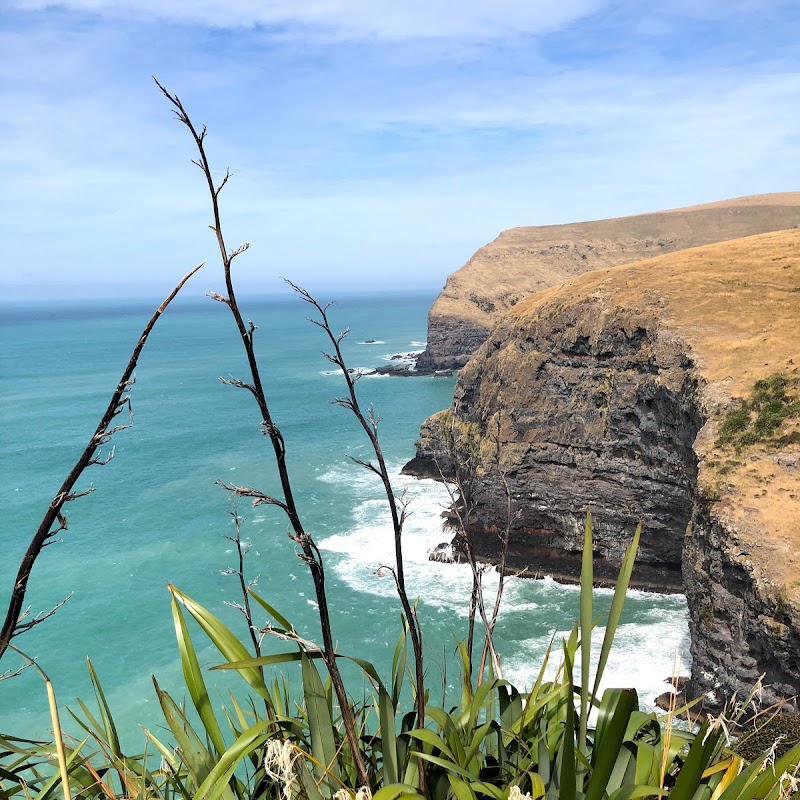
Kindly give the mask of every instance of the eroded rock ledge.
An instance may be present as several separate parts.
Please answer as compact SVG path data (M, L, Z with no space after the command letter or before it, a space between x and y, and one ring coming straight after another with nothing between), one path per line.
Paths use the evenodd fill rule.
M763 672L770 684L763 701L790 700L800 689L800 446L791 443L779 451L758 443L739 455L721 451L715 442L723 415L761 378L780 371L797 376L800 352L800 230L741 239L581 276L520 304L503 318L488 340L460 374L453 409L427 421L418 449L417 468L452 468L455 453L466 501L472 510L469 529L481 557L492 559L506 518L503 475L513 499L510 568L569 579L578 575L585 508L594 512L597 572L600 578L612 578L639 518L645 526L634 583L645 588L685 591L690 605L694 690L716 692L716 699L745 692Z

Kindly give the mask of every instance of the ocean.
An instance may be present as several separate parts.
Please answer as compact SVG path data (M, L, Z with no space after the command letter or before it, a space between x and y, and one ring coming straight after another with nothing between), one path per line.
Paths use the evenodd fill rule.
M114 436L115 456L108 465L90 467L79 486L96 491L67 505L69 529L38 558L25 600L35 614L72 595L55 616L14 641L51 676L60 705L77 710L76 698L93 699L85 662L91 657L125 742L133 748L144 739L140 726L159 731L160 715L150 675L180 699L182 680L166 585L172 583L213 611L246 640L243 618L229 603L237 600L237 579L225 572L234 566L232 503L217 481L275 491L277 484L269 440L260 433L258 411L249 393L221 384L219 377L246 378L244 357L232 319L224 305L205 299L178 300L159 321L139 362L132 394L133 426ZM392 579L379 570L394 557L388 512L378 479L346 456L368 457L368 442L352 415L329 401L343 393L345 383L325 359L323 333L305 319L310 308L295 296L240 298L243 314L260 326L255 339L271 411L286 440L289 470L306 529L316 538L325 559L334 634L341 652L370 660L386 675L400 630L400 613ZM47 505L94 430L156 300L8 304L0 307L0 509L0 594L3 612L19 562ZM372 404L380 418L380 438L398 489L410 502L404 541L409 592L418 599L427 653L427 676L434 701L456 683L455 644L465 636L470 580L469 567L428 562L427 551L450 537L442 531L442 514L450 499L441 483L400 476L402 465L413 456L419 423L451 402L453 378L364 376L357 384L363 406ZM685 674L689 666L687 609L684 597L631 591L607 672L606 685L636 686L645 705L665 690L677 657ZM243 538L252 545L245 568L257 591L311 639L319 639L313 585L278 509L239 502ZM570 628L578 614L578 588L544 580L510 579L496 636L507 678L522 688L532 681L551 637ZM350 368L368 368L388 364L394 354L423 350L431 294L340 295L331 314L337 329L351 329L343 345ZM0 683L0 732L45 738L49 728L44 684L32 668ZM195 639L204 667L220 663L221 658L198 631ZM221 704L231 676L217 679L214 692ZM610 604L610 591L597 590L598 614ZM358 674L347 673L351 693L362 694ZM8 653L0 672L20 663ZM490 591L497 579L489 572L485 578Z

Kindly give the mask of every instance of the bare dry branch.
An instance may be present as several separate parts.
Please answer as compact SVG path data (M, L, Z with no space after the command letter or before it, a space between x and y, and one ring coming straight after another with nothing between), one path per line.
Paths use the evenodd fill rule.
M483 576L490 567L478 563L472 541L470 523L472 505L469 496L469 487L463 479L464 467L469 467L471 456L467 453L461 453L461 457L455 457L460 444L456 440L454 424L456 410L454 407L450 429L447 433L448 448L453 455L455 492L447 480L437 458L433 457L451 500L451 508L457 523L455 538L471 569L473 581L469 607L468 637L467 644L469 654L473 653L476 615L480 617L485 632L477 676L478 686L483 680L487 659L491 657L495 678L502 678L502 668L500 658L494 646L493 634L499 614L506 578L506 561L513 517L513 501L501 463L500 416L496 420L497 429L492 436L495 446L493 469L498 475L506 500L505 524L502 531L498 533L501 549L498 586L490 615L487 611L483 588Z
M354 463L363 467L369 470L375 474L379 477L381 477L381 473L379 469L372 463L358 458L349 454L345 454L345 457Z
M115 454L115 446L112 446L111 450L108 453L104 458L98 456L91 459L89 463L91 465L105 466L114 458Z
M350 333L348 328L338 335L334 334L328 316L331 303L321 305L308 291L287 280L287 284L306 302L315 308L318 318L311 320L325 333L333 350L332 354L324 354L328 361L338 366L345 380L348 397L336 399L332 402L351 411L368 437L377 461L377 467L360 462L378 475L382 482L391 515L395 549L395 562L393 574L405 621L411 637L414 657L415 689L417 724L422 725L425 718L425 693L422 633L415 607L409 602L405 582L402 538L403 520L396 498L377 433L378 419L371 405L365 415L360 406L355 387L358 376L348 370L341 349L341 341ZM421 794L426 794L424 765L420 760L419 769Z
M144 328L133 350L130 358L105 412L87 445L51 502L20 564L11 593L4 623L0 632L0 660L9 648L11 639L19 632L17 628L19 616L23 608L28 582L36 561L46 542L56 533L67 528L66 518L61 513L64 504L86 493L74 493L73 488L85 469L95 460L98 447L107 442L114 433L129 426L110 427L111 422L127 404L130 413L130 399L127 395L134 380L133 375L140 355L152 330L159 318L187 281L202 267L202 263L185 275L169 295L156 310ZM40 618L39 623L50 616L51 612ZM26 622L26 628L32 626Z
M339 406L344 408L352 412L355 412L355 406L350 398L335 398L330 401L331 404Z
M239 379L233 378L226 378L220 377L219 381L225 385L234 386L232 387L244 389L252 393L255 393L255 387L251 384L245 382Z
M26 669L34 665L30 662L27 662L15 669L10 669L0 674L0 681L6 680L15 677L19 675Z
M322 655L324 660L325 656L324 652L320 646L314 642L300 636L294 629L287 631L269 625L259 629L261 634L273 636L281 640L291 642L298 645L303 649L311 653L318 653Z
M229 253L228 256L229 261L232 261L234 258L248 250L250 246L250 242L245 242L237 248Z
M501 458L501 418L499 414L496 419L494 467L502 486L506 503L505 523L502 533L498 534L501 546L501 557L498 566L499 577L495 600L490 620L486 622L485 609L482 615L485 626L485 636L480 665L479 675L482 676L487 656L491 656L496 678L502 678L502 672L500 658L494 646L493 633L499 615L501 602L505 587L506 569L506 562L512 523L514 517L512 497L505 472L502 467Z
M215 483L233 496L240 497L251 498L253 507L265 504L277 506L285 512L288 511L285 503L274 497L251 487L238 486L231 484L227 484L221 481L216 481Z
M58 544L63 542L63 538L48 538L43 545L42 548L43 549L48 546ZM51 537L54 534L50 534Z
M237 553L237 568L226 572L238 576L242 599L241 603L235 603L227 602L240 610L245 618L256 656L261 656L260 639L257 626L254 624L248 589L253 584L247 582L244 575L244 558L249 551L250 545L242 541L241 534L241 528L244 520L239 514L236 502L236 493L229 490L229 496L231 507L230 514L234 523L235 535L226 537L234 543Z
M67 495L64 499L64 503L71 502L75 500L93 493L97 489L93 486L81 492L72 492Z
M30 606L18 617L15 635L17 635L21 632L29 629L42 622L52 616L72 598L75 592L70 592L70 594L46 612L39 612L31 619L26 622L22 622L30 615Z
M219 185L215 188L214 192L215 196L218 196L231 177L231 173L229 169L226 169L226 173ZM205 126L202 133L204 139L205 133Z
M251 376L252 394L259 408L262 430L269 437L274 453L283 499L276 502L285 512L291 528L290 536L302 547L304 561L308 564L314 584L323 644L320 650L338 700L346 735L354 761L358 786L369 785L368 775L359 746L355 721L336 659L326 592L323 560L311 537L305 531L297 508L288 470L284 440L270 413L253 344L252 328L248 328L238 306L231 273L232 260L224 240L218 198L218 189L214 182L204 143L206 132L205 126L198 132L179 98L169 92L156 80L156 84L173 108L176 118L188 128L197 149L198 157L195 162L201 168L208 187L213 217L213 230L216 237L224 273L227 295L227 303L243 344ZM263 501L270 502L277 499L271 498Z
M98 444L106 444L114 434L123 430L128 430L131 426L129 423L125 425L116 426L105 431L101 438L98 440Z

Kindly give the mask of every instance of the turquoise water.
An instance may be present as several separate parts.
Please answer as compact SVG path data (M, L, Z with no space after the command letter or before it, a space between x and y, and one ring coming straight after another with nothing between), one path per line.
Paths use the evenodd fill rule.
M138 724L157 728L159 716L150 676L180 696L181 679L166 586L169 581L201 602L246 637L242 617L225 602L237 600L237 582L223 571L234 565L230 500L214 481L276 489L269 441L259 433L257 409L249 393L220 384L219 376L246 377L243 354L226 307L210 301L185 301L170 308L157 326L139 363L133 396L134 427L115 435L115 457L109 465L89 469L79 488L95 487L95 493L68 505L69 531L38 560L27 594L34 613L73 595L56 616L15 641L51 675L60 703L75 708L74 698L92 696L84 659L91 657L126 740L139 741ZM399 611L391 579L379 575L379 565L392 562L392 545L387 509L376 478L344 457L367 455L367 441L350 414L328 401L343 392L343 381L320 354L325 345L320 331L305 320L308 307L295 297L243 301L243 313L259 325L257 344L272 412L286 439L291 476L306 528L317 539L326 561L334 631L342 652L369 659L387 671L399 630ZM157 303L135 302L4 306L0 330L2 352L0 470L0 595L4 605L20 559L48 503L92 433L147 318ZM452 658L455 640L465 635L469 580L467 567L427 562L427 550L445 539L440 518L449 498L436 482L400 477L400 468L411 456L420 421L451 402L452 379L364 377L358 384L363 404L373 403L381 418L380 437L399 490L406 490L411 503L406 538L408 584L419 605L429 655L427 675L435 697L442 689L441 665L448 664L447 683L455 676ZM687 616L684 598L633 592L607 674L609 684L638 687L647 700L663 690L677 652L687 666ZM277 509L240 505L244 538L253 544L245 567L260 592L310 638L318 638L313 585ZM552 633L569 627L577 614L577 589L545 581L509 581L497 637L508 678L522 685L531 680ZM423 349L430 295L341 296L333 315L335 325L352 329L344 348L350 367L375 367L396 353ZM31 669L0 684L0 731L45 736L48 728L43 683ZM197 644L206 667L221 661L198 633ZM607 607L610 593L600 591L598 608ZM9 654L2 669L16 664Z

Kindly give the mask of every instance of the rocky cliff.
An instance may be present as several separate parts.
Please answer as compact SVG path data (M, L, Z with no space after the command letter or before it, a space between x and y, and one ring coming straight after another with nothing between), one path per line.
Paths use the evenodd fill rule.
M800 231L793 230L739 239L581 275L515 305L459 375L453 409L430 420L418 454L420 465L433 449L441 464L448 449L457 455L467 505L471 510L469 530L479 554L491 559L506 519L506 486L512 498L510 568L565 578L578 575L584 512L591 505L595 518L597 575L610 579L639 519L645 524L635 582L644 587L685 590L690 606L694 688L723 696L746 689L763 672L771 685L764 700L787 698L800 692L800 401ZM742 406L756 386L776 386L784 395L767 398ZM731 429L741 438L722 445L719 431Z
M428 321L428 344L417 365L419 371L460 368L486 339L500 316L524 297L583 273L698 246L800 225L800 192L754 196L678 210L598 221L561 225L516 228L505 231L494 241L479 250L464 266L449 277L443 290L431 308Z

